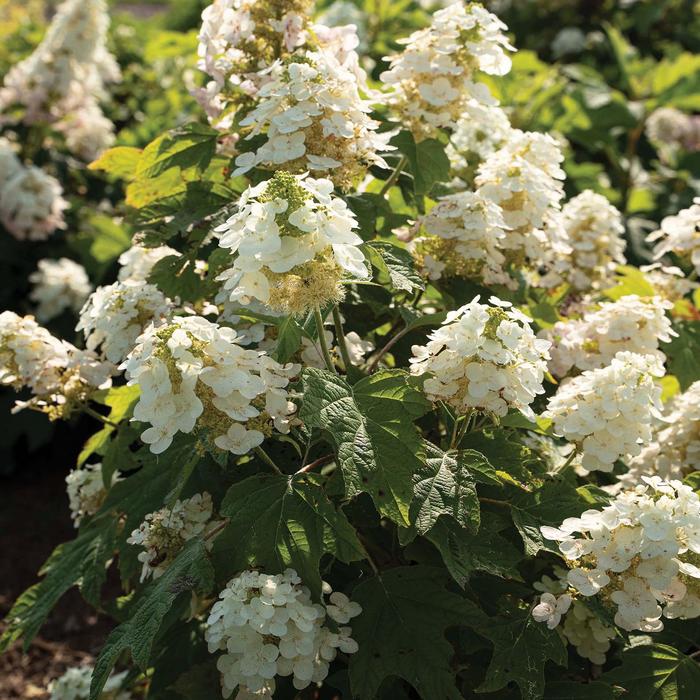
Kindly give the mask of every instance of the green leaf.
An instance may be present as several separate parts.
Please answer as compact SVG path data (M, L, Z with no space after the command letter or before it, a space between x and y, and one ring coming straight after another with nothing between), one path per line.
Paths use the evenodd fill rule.
M198 538L189 541L161 577L148 585L144 590L129 619L111 632L95 664L90 691L90 700L97 700L117 660L126 650L130 650L133 660L144 672L147 668L154 639L166 614L181 593L194 590L206 595L214 584L214 573L202 541Z
M224 569L231 572L258 565L268 573L281 572L290 567L295 569L316 599L321 595L320 559L326 553L332 554L345 563L361 559L366 556L354 530L343 513L330 502L315 475L305 474L291 476L258 474L231 486L220 507L221 516L230 517L230 522L214 543L214 556Z
M155 178L171 168L178 168L185 170L192 167L201 172L206 169L215 153L218 132L206 126L196 123L191 123L170 131L149 144L144 150L137 169L137 178L142 179Z
M286 363L299 350L303 334L303 330L292 314L280 320L277 326L277 342L273 356L279 363Z
M79 584L84 595L93 605L99 605L100 589L106 577L106 564L113 557L116 531L118 523L116 519L103 519L98 522L93 520L73 541L57 546L40 571L45 576L42 580L25 591L17 600L5 619L6 627L0 639L0 651L4 651L17 639L24 637L25 652L58 600L74 585Z
M85 221L76 242L80 248L86 247L88 255L97 263L101 265L106 265L112 262L131 245L131 237L124 227L111 217L103 214L95 214L88 217Z
M573 681L556 681L551 683L547 683L545 690L544 700L613 700L618 696L611 686L605 683L598 681L594 681L583 683L577 683Z
M411 292L417 289L424 289L423 279L415 272L413 258L409 251L384 241L374 241L365 245L364 249L367 254L372 265L378 270L380 282L388 283L393 290Z
M498 533L498 528L504 529L500 522L489 513L482 513L482 525L478 533L474 534L460 527L446 518L441 518L426 536L438 550L450 574L461 587L465 587L473 571L482 571L495 576L521 580L521 576L516 567L523 554L508 540Z
M413 476L414 496L409 509L409 518L412 524L408 532L411 538L417 534L423 535L433 528L441 516L449 516L462 527L473 532L478 531L480 520L480 510L474 479L468 470L465 455L458 453L445 453L430 442L424 441L425 460ZM408 541L402 536L402 542Z
M625 650L622 655L622 665L609 671L603 675L601 680L621 687L628 691L626 697L636 700L692 700L698 697L698 689L700 685L700 668L697 662L673 647L660 644L638 646Z
M91 162L87 167L91 170L100 170L116 177L130 181L135 177L139 161L142 154L142 149L123 146L118 146L104 151L95 161Z
M399 524L409 525L409 505L413 497L412 478L421 467L424 448L421 438L412 422L431 409L414 378L401 370L383 370L361 380L351 387L344 379L324 370L306 368L302 375L303 404L300 410L300 417L307 426L328 431L337 451L338 463L342 471L347 496L351 498L362 492L369 492L381 514Z
M511 618L490 618L486 625L477 629L478 633L494 642L494 651L484 681L475 691L489 693L502 689L510 682L514 682L519 686L523 700L538 700L542 698L545 685L545 666L548 659L561 666L565 666L567 662L566 645L557 632L534 620L529 610L516 612Z
M171 298L179 297L182 301L196 301L202 298L205 287L203 280L195 271L195 265L192 260L183 256L169 255L159 260L153 267L148 278L149 282L156 285L165 295Z
M676 323L674 327L679 336L672 339L670 343L664 346L664 351L668 356L667 366L670 373L676 376L683 391L687 390L692 383L700 379L700 364L697 359L700 355L700 321L685 321Z
M435 183L449 181L450 171L450 164L443 144L432 138L426 139L416 143L412 134L407 131L402 131L390 140L408 160L410 171L413 176L413 186L415 194L419 196L428 194Z
M350 658L349 671L353 698L364 700L376 697L380 686L386 677L397 676L411 684L421 698L432 700L461 700L462 696L455 684L455 669L451 663L453 648L445 637L446 628L463 625L486 624L485 616L469 601L445 589L447 578L444 570L430 567L414 566L391 569L358 585L352 593L352 598L362 606L363 612L352 623L353 637L358 642L359 650Z

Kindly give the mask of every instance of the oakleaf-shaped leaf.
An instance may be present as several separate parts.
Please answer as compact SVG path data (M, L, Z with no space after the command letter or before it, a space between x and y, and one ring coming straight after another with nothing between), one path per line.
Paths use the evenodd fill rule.
M229 489L220 507L221 515L230 518L229 524L215 541L213 554L221 569L232 572L252 566L261 566L266 573L282 572L289 567L294 568L316 598L321 596L321 583L319 563L324 553L330 553L346 563L364 558L365 553L354 530L341 510L336 508L327 498L315 475L307 474L292 476L258 474L233 485Z
M453 649L445 636L446 628L458 626L474 626L488 623L486 617L473 603L445 589L447 577L443 569L420 566L393 568L358 585L352 593L352 598L362 606L363 612L352 623L353 637L358 643L360 650L350 658L349 671L353 698L364 700L376 697L379 688L385 678L396 675L412 685L420 697L426 700L461 700L462 696L455 683L456 670L451 664Z
M383 370L363 379L351 386L343 379L327 371L307 367L302 374L303 402L299 415L307 426L322 429L329 433L335 445L345 484L346 496L352 497L362 492L370 493L380 513L402 525L409 525L409 506L413 495L412 476L421 468L424 449L422 440L413 424L414 420L426 413L431 407L418 387L417 380L401 370Z
M529 610L515 611L513 617L503 618L491 618L485 626L476 630L494 643L494 651L484 682L475 690L487 693L503 689L509 682L514 682L519 686L523 700L539 700L543 695L545 684L545 665L548 659L561 666L567 665L566 645L556 631L550 630L543 624L535 621Z
M90 691L90 700L97 700L116 662L125 650L130 650L134 662L145 671L150 659L153 641L165 616L178 596L183 592L195 590L201 593L208 593L213 585L214 573L203 543L200 539L193 539L188 542L162 576L148 585L144 590L141 598L129 618L111 632L95 664Z
M384 241L373 241L364 247L372 266L376 268L379 274L379 282L388 283L393 290L411 292L415 289L424 289L424 283L421 277L415 271L413 258L409 251Z

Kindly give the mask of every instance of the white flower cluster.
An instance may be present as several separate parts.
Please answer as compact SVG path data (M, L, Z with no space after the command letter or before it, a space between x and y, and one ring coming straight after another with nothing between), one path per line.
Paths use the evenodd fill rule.
M113 140L113 126L102 114L98 102L105 94L104 83L120 80L119 69L115 60L106 47L106 38L109 21L107 6L104 0L66 0L58 9L43 41L29 57L14 66L6 76L0 94L0 112L18 104L25 108L24 121L29 124L40 122L59 122L58 128L66 134L68 144L81 157L93 158Z
M57 229L65 228L63 213L70 204L62 197L63 192L59 181L36 166L23 166L18 160L15 167L6 151L4 160L11 162L7 172L0 175L0 222L16 239L38 241L45 240Z
M449 314L441 327L430 335L427 346L412 346L411 370L414 375L431 374L424 384L424 390L431 401L445 401L461 415L473 410L504 417L510 408L518 410L533 421L535 417L530 405L538 394L544 393L543 383L550 342L536 338L530 327L530 319L506 303L494 297L490 299L491 306L479 303L478 296L472 302Z
M563 192L564 171L559 167L564 158L559 145L550 135L513 129L504 146L492 154L479 166L476 181L479 194L488 201L501 207L508 234L501 245L512 275L519 270L553 269L571 253L565 230L558 215ZM514 278L509 285L515 289L518 283Z
M29 297L36 305L36 316L39 321L46 322L58 316L65 310L71 310L77 312L81 309L92 289L87 273L84 267L70 259L63 257L56 260L48 259L43 259L38 262L37 270L29 275L29 281L34 285Z
M311 2L307 0L215 0L202 13L202 23L199 35L198 68L212 78L204 88L195 92L195 96L204 108L213 125L222 130L227 130L232 126L236 111L252 99L266 80L267 70L276 61L287 56L296 48L304 44L307 38L306 28Z
M545 592L540 599L540 603L533 608L532 614L537 621L546 622L551 629L558 626L563 613L564 619L558 629L563 635L567 642L574 646L580 656L600 665L605 663L607 653L616 634L615 629L601 621L583 602L566 593L568 586L566 578L567 571L559 567L555 567L556 580L545 575L540 582L534 584L534 589Z
M137 344L123 365L130 384L139 384L141 390L140 399L134 410L134 419L152 424L140 436L156 455L168 448L177 432L191 433L194 429L200 438L214 443L219 449L241 455L260 445L275 429L284 433L288 432L295 405L289 401L286 389L290 378L298 373L298 367L290 364L282 366L263 352L246 349L240 346L236 332L197 316L173 318L168 324L158 327L150 326L138 339Z
M593 289L600 289L613 282L616 266L626 262L624 254L626 243L624 237L624 226L620 212L603 196L590 190L585 190L567 202L562 208L561 219L568 236L568 242L573 250L568 258L567 280L576 291L587 291Z
M656 147L663 160L667 162L672 161L674 157L679 151L696 152L700 149L700 120L697 115L689 115L673 107L662 107L653 111L646 121L645 126L645 131L648 138Z
M601 368L609 364L618 351L626 351L644 355L654 355L661 362L665 362L665 356L659 349L659 343L668 343L676 335L665 312L674 306L660 297L642 298L636 295L626 295L616 301L601 303L598 308L585 312L582 318L558 322L542 335L552 341L550 371L557 377L565 376L575 369L580 371Z
M162 259L171 256L179 256L180 254L177 250L165 245L149 248L136 244L121 254L118 260L120 267L117 279L121 282L146 282L154 266Z
M177 500L171 508L163 508L147 515L139 528L133 531L126 542L141 547L145 550L139 553L138 559L142 564L141 582L150 577L156 579L162 576L186 542L200 535L206 536L207 532L218 525L217 521L212 521L213 505L210 493L204 492L183 500ZM214 542L209 538L206 546L211 546Z
M430 27L415 32L398 42L406 47L402 53L386 59L391 67L379 76L383 83L393 88L390 100L405 125L419 138L429 136L441 128L454 128L471 100L488 105L497 103L485 85L475 80L477 71L493 75L504 75L511 69L511 61L506 52L514 50L504 34L506 26L495 16L476 3L456 2L434 13Z
M25 408L32 408L46 412L51 419L68 416L77 405L85 401L92 390L110 387L114 365L99 361L93 353L77 349L65 341L59 340L38 324L31 316L21 317L9 311L0 313L0 384L13 387L17 391L27 386L34 396L28 402L17 402L14 412Z
M373 164L388 167L378 153L389 149L390 133L378 134L376 130L380 123L369 117L370 103L361 96L361 91L368 92L367 87L359 84L357 73L344 64L328 49L298 53L291 60L272 66L267 81L258 93L256 106L240 122L242 127L251 127L247 140L265 132L266 140L256 150L242 153L236 158L234 175L244 173L257 166L275 169L282 166L289 172L324 171L340 188L347 189L361 180L369 166Z
M471 100L464 106L464 112L455 126L446 150L451 166L452 174L466 182L471 182L479 165L496 151L505 145L511 130L510 121L501 107L495 105L483 104L475 100Z
M291 175L279 170L271 179L249 188L241 195L237 212L216 230L220 246L236 254L233 265L217 278L225 281L224 289L230 291L229 300L246 304L255 299L277 311L300 313L342 298L343 292L340 283L343 276L367 278L368 273L363 254L358 246L363 241L354 230L357 226L355 216L343 200L333 195L333 184L330 180Z
M674 397L661 419L654 425L653 440L647 444L638 456L628 462L629 472L620 477L620 481L633 486L640 482L642 476L658 475L665 479L683 479L687 474L700 470L700 381L694 383L684 392Z
M470 279L484 285L511 285L512 279L505 268L507 259L501 249L505 246L508 227L505 222L502 209L496 204L483 197L479 192L464 192L444 196L420 222L427 236L416 239L414 249L417 260L430 279L459 276Z
M658 241L654 249L655 258L659 259L670 253L675 254L682 262L691 264L694 268L696 273L700 274L700 197L695 197L692 206L681 211L676 215L666 217L662 220L660 229L650 234L647 240L651 242Z
M679 301L699 287L700 285L697 281L687 278L682 270L676 266L663 265L662 263L657 262L649 265L640 266L640 270L644 275L647 281L653 286L657 293L665 299L674 302Z
M345 625L362 611L360 606L338 592L332 593L329 585L324 583L324 594L330 594L329 603L315 604L295 571L288 568L283 574L270 575L255 571L245 571L230 581L211 610L205 633L210 652L225 651L217 660L217 667L221 673L223 695L227 699L238 686L239 697L259 697L270 698L275 691L275 676L293 676L293 686L300 691L314 682L319 683L328 676L329 666L339 650L346 654L356 653L358 645L351 637L351 627L343 626L334 631L325 624L328 618L339 625Z
M147 283L117 282L110 285L97 288L91 295L80 312L80 318L75 330L84 332L87 349L95 351L99 350L111 363L119 364L135 346L137 339L149 324L159 326L166 322L173 310L173 303L155 286Z
M66 477L67 492L72 519L75 527L79 527L84 517L96 514L108 493L103 481L101 462L72 470ZM111 477L111 486L119 480L116 471Z
M658 631L663 628L662 615L667 618L692 618L700 616L700 558L700 498L691 488L678 481L665 481L658 477L643 477L644 483L621 493L603 510L587 510L579 518L568 518L557 528L545 526L540 528L545 538L559 542L559 549L571 566L566 581L576 593L586 597L598 595L602 602L615 609L615 624L626 630Z
M50 700L88 700L90 696L90 687L93 671L91 666L69 667L63 675L49 684ZM116 674L112 674L106 682L103 690L98 700L131 700L132 696L128 691L120 689L127 675L126 671Z
M651 440L651 426L653 417L658 416L661 408L661 388L655 384L654 377L663 376L664 370L656 356L619 351L607 367L586 371L577 377L564 381L549 402L543 417L552 419L554 433L576 444L582 452L582 467L586 470L611 471L616 460L638 455L642 445Z

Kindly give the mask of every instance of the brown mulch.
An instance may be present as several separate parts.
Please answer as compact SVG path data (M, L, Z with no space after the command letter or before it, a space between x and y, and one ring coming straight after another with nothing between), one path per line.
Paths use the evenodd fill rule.
M5 616L17 596L38 580L37 571L56 545L71 539L76 535L70 519L64 479L71 461L78 452L83 436L80 429L68 435L58 435L52 446L27 457L26 464L13 475L0 477L0 618ZM68 667L93 661L112 625L109 619L97 614L82 599L75 588L62 598L25 655L19 643L0 657L0 700L49 699L46 689L49 681L61 675Z

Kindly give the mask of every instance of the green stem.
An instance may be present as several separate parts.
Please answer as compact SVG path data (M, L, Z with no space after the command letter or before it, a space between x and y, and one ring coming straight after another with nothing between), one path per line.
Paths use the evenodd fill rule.
M336 342L339 349L346 373L348 373L352 365L348 350L341 318L338 306L336 304L333 308L332 312L336 335Z
M256 453L264 463L268 465L274 472L280 475L283 475L283 473L271 458L265 451L262 447L259 446L254 449Z
M395 168L381 189L379 193L379 197L383 197L394 184L398 178L403 168L406 164L407 160L406 156L402 155L397 164Z
M119 424L115 423L104 416L98 412L86 405L82 407L83 412L101 422L112 427L117 428L119 427Z
M565 471L571 464L575 458L580 452L576 446L572 451L567 459L564 464L557 468L549 472L554 475L559 474Z
M322 353L327 369L331 372L336 373L336 369L332 360L324 332L323 318L319 306L315 306L314 309L314 315L317 329L319 345L320 345Z

